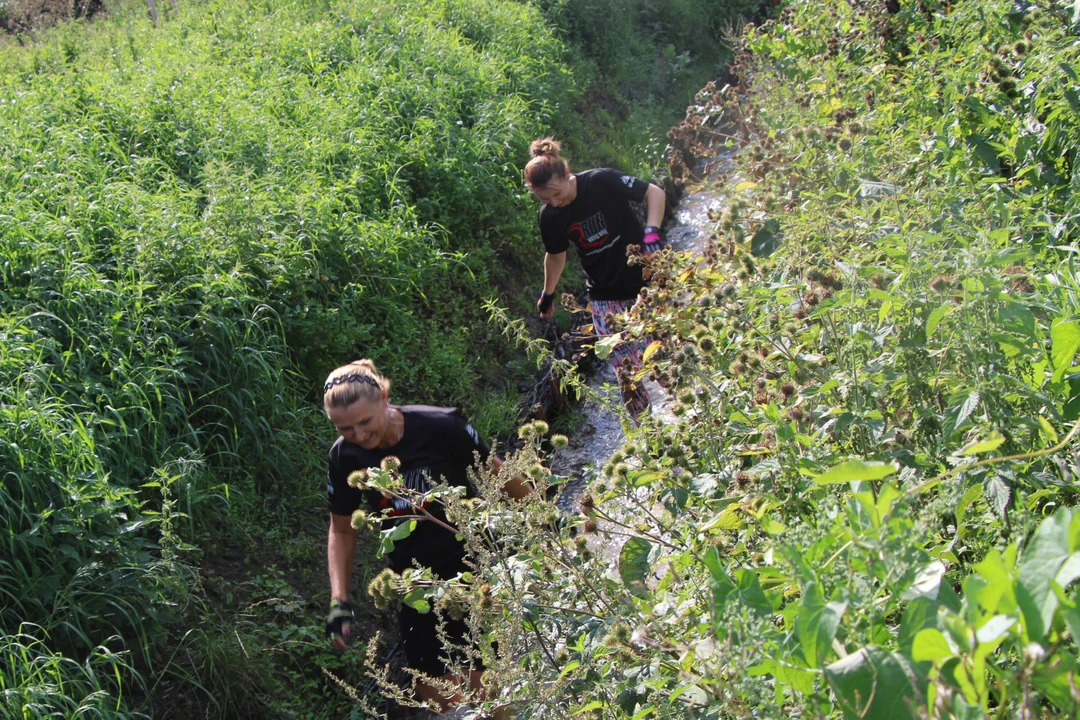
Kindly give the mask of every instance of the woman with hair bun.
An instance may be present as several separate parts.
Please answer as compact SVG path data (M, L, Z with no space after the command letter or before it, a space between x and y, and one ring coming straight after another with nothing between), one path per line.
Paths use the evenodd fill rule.
M363 506L384 516L422 517L408 537L395 542L394 550L387 555L391 569L398 573L417 564L448 580L468 569L464 544L449 527L441 503L416 504L401 497L387 497L377 490L352 487L348 482L349 474L375 467L394 466L412 496L429 491L433 481L466 487L469 498L476 494L468 479L468 470L488 460L490 450L457 408L389 404L390 381L380 374L371 360L359 360L331 371L324 385L324 411L340 435L330 449L327 491L331 516L327 550L332 604L325 628L334 648L344 650L351 636L353 615L348 599L358 531L352 527L352 515ZM436 613L421 613L403 604L399 613L399 627L408 666L425 675L480 690L482 668L474 668L465 679L451 672L443 658L454 653L439 642ZM458 696L445 697L432 685L418 680L415 685L418 695L446 709L462 699ZM441 617L453 646L467 645L467 627L464 621ZM520 476L506 484L505 491L514 498L524 497L531 489ZM496 469L502 464L497 458L491 458Z
M572 245L576 247L586 278L594 327L598 336L611 335L610 319L632 306L645 282L640 265L628 263L627 248L639 245L642 253L649 254L659 248L660 230L665 210L665 192L656 185L609 168L592 169L572 174L568 163L560 154L560 144L552 137L533 141L530 147L532 157L524 169L526 185L542 203L539 212L539 225L546 252L544 262L544 287L536 304L541 318L551 317L554 311L555 290L565 266L567 249ZM644 341L618 344L608 359L619 376L623 400L633 422L637 423L650 407L649 396L643 385L630 377L641 367ZM643 229L630 206L630 200L646 203L648 221Z

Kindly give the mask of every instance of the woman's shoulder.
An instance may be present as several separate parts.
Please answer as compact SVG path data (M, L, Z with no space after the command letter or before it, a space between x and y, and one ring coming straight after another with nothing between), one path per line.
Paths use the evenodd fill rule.
M464 414L456 407L443 407L423 405L403 405L395 407L409 420L415 422L429 423L436 425L452 425L464 420Z

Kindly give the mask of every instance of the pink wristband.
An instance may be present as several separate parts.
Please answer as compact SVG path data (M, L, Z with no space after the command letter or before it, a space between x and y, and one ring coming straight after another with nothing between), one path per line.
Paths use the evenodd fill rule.
M660 238L659 233L655 232L650 232L645 234L642 241L646 244L653 244L658 242Z

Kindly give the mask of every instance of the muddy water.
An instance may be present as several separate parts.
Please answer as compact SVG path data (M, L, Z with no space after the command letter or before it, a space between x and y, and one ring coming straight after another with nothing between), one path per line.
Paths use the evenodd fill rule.
M620 402L614 369L607 362L595 364L595 371L588 378L589 387L606 402L589 399L580 408L586 418L582 426L574 435L569 446L556 455L551 468L555 474L570 478L556 503L563 511L572 511L584 489L592 482L600 468L625 441L625 436L618 418L605 404L617 406ZM733 173L735 149L726 149L696 169L704 176L704 180L688 188L674 211L674 223L666 229L666 245L678 251L700 256L714 223L709 219L709 213L722 211L729 201L730 191L739 180ZM670 411L671 397L653 381L646 381L646 387L653 402L653 415L668 423L675 422Z

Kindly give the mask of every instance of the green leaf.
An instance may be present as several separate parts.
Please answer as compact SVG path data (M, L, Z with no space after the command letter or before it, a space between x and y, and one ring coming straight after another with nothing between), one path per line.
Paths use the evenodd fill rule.
M1042 642L1052 622L1054 612L1058 605L1058 600L1050 588L1050 584L1070 554L1069 541L1069 528L1072 517L1071 511L1062 507L1052 516L1041 523L1028 543L1017 571L1016 596L1023 616L1029 641Z
M827 657L841 619L847 608L847 601L825 603L823 592L819 583L811 582L805 588L796 622L796 632L802 647L808 667L815 668L821 667L822 661Z
M939 325L946 315L952 312L953 307L948 305L943 305L934 310L928 317L926 325L926 336L928 340L932 336Z
M916 662L938 662L956 655L957 650L948 640L945 635L935 628L927 628L922 630L916 635L912 645L911 656Z
M901 595L902 599L911 600L919 598L936 599L943 578L946 571L945 565L940 560L936 560L921 569L916 575L912 583Z
M594 344L594 352L597 358L602 360L608 358L614 349L621 341L621 333L614 333L614 334L602 337Z
M640 598L649 598L649 593L646 583L646 579L651 569L648 559L653 547L649 541L638 537L631 537L624 543L619 556L619 574L624 585L630 593Z
M820 485L828 485L849 482L879 480L895 473L897 468L892 464L874 461L868 462L856 458L834 466L824 473L814 478L814 482Z
M431 608L429 601L427 599L427 588L418 588L408 593L401 601L406 605L412 608L421 614L425 614L429 612Z
M1067 321L1060 318L1053 323L1051 330L1051 359L1054 369L1053 382L1058 383L1072 364L1080 347L1080 324L1077 320Z
M992 451L1001 446L1005 441L1005 437L999 432L994 429L988 438L977 442L963 449L961 454L966 456L980 454Z
M751 239L751 254L755 257L767 257L773 254L780 246L780 227L779 222L774 219L769 219L764 224L762 228L757 231Z
M772 612L773 608L772 604L762 589L757 573L750 569L740 568L735 571L736 591L739 601L751 609L761 614L766 614Z
M987 141L985 138L977 134L972 134L966 138L966 142L971 148L975 154L986 166L990 170L996 174L1000 172L1000 164L997 152Z
M954 430L960 427L963 422L971 415L978 406L981 397L979 391L971 391L958 411L957 417L953 426Z
M865 647L826 667L823 673L836 698L846 720L912 720L916 717L913 708L916 703L916 688L919 683L918 676L905 657L876 646Z
M714 624L715 635L719 639L723 633L719 621L729 596L736 590L736 586L724 570L716 546L712 546L706 553L704 557L704 562L710 572L710 587L713 597L711 612Z
M747 669L749 676L772 675L778 682L786 684L802 694L807 695L813 692L813 685L816 674L809 670L775 660L770 659Z
M1000 640L1016 622L1017 618L1012 616L1004 615L996 615L979 628L976 633L976 639L979 644L993 644Z
M983 484L984 492L989 505L999 517L1004 518L1011 498L1011 488L1001 475L994 473L986 478Z
M391 528L381 531L381 537L379 553L380 557L394 551L394 543L409 537L415 528L417 523L415 519L400 523Z

